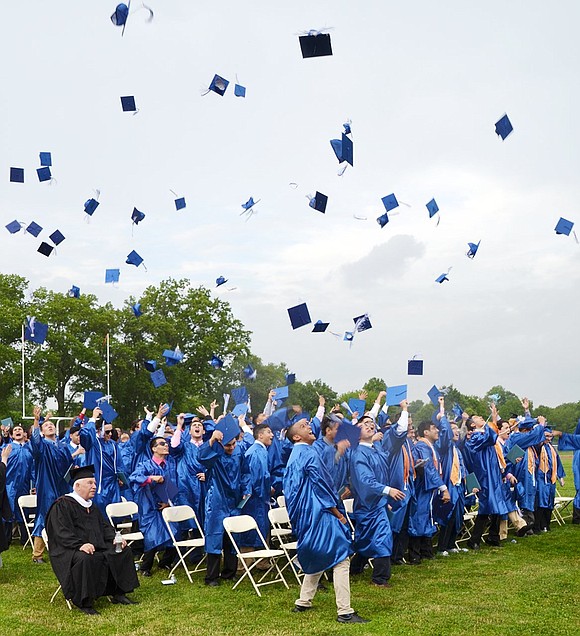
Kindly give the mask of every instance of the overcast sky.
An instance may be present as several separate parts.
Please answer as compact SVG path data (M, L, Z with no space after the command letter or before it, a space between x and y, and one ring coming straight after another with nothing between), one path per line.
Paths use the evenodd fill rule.
M4 5L0 44L2 51L0 117L0 223L37 221L44 229L39 237L1 232L2 273L20 273L36 286L66 292L73 284L115 305L170 276L214 288L218 275L230 281L215 291L253 333L251 349L266 362L285 361L300 381L322 378L339 391L360 388L369 377L380 376L390 385L409 383L410 399L424 399L430 386L452 383L464 393L482 395L496 383L548 406L578 399L580 245L570 236L557 236L553 229L561 216L580 224L579 39L580 5L576 0L544 1L319 1L265 2L149 0L154 20L134 1L124 37L109 19L116 1L30 0ZM373 329L357 334L352 346L329 333L313 334L309 326L292 331L286 309L306 301L313 320L329 321L335 334L353 328L353 318L368 311ZM297 34L327 27L332 38L333 56L302 60ZM329 140L339 137L345 120L352 119L354 163L341 178ZM39 151L52 151L54 184L38 183ZM403 203L382 230L375 220L385 211L380 199L391 192ZM67 238L48 259L35 251L55 228ZM225 95L203 94L215 72L231 81ZM493 130L496 121L507 112L515 130L503 143ZM306 195L318 190L330 197L325 215L310 208ZM424 360L425 375L407 378L407 360L416 354ZM83 213L83 203L100 189L100 206L90 219ZM239 216L248 197L261 200L252 219ZM120 96L134 95L139 113L122 113ZM121 268L119 285L104 285L105 268ZM124 264L132 249L144 257L147 270ZM25 168L25 184L9 183L10 166ZM440 223L429 217L425 204L434 196L440 209ZM171 189L187 199L187 209L176 212ZM467 243L482 241L475 260L466 258ZM234 97L235 75L248 92L245 99ZM131 224L133 206L147 214L138 227ZM439 285L434 279L450 267L449 281Z

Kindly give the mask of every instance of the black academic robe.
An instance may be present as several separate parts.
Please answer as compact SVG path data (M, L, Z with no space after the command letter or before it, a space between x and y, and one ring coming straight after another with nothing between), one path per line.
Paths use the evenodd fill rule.
M130 547L117 554L113 542L115 531L111 525L105 521L97 506L85 507L69 496L63 496L55 501L47 515L46 526L49 542L49 550L51 565L61 585L64 596L80 607L90 607L96 598L103 595L126 594L139 586ZM95 546L95 553L90 555L78 549L85 543L90 543Z
M8 549L9 547L9 535L5 529L5 523L12 519L12 514L6 490L6 467L4 463L0 462L0 553Z

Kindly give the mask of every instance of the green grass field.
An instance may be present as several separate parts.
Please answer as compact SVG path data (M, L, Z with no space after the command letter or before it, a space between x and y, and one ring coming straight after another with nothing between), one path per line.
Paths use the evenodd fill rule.
M172 634L202 636L266 634L274 636L325 635L342 633L448 635L470 634L501 635L575 635L580 634L580 526L572 526L569 521L562 527L552 523L552 533L517 540L517 544L507 543L501 548L482 547L480 551L440 558L417 567L401 566L393 568L392 589L377 589L369 586L370 574L352 582L352 606L372 623L364 625L341 625L337 623L332 589L318 594L312 611L300 615L291 612L299 587L288 578L290 591L278 585L263 588L263 598L258 598L248 583L233 591L230 585L207 589L203 584L203 573L195 575L193 585L177 570L177 585L163 586L159 572L144 580L134 595L141 605L124 607L110 604L107 599L100 599L95 607L103 613L99 616L86 616L75 610L69 611L61 594L51 606L49 600L57 585L50 566L32 566L30 548L24 551L15 543L4 555L4 566L0 571L0 635L25 636L116 634L127 636ZM566 486L560 489L562 495L574 493L569 454L562 454L568 476Z

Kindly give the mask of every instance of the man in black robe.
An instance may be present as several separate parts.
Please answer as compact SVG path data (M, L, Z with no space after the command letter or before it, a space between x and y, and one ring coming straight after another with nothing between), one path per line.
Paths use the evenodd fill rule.
M73 492L56 500L49 510L46 521L46 527L49 543L51 565L61 585L65 597L86 614L98 614L93 605L97 598L104 595L112 596L112 603L135 604L125 595L139 586L131 551L124 540L119 544L120 551L116 553L115 530L103 517L97 506L91 503L96 490L93 465L71 470Z

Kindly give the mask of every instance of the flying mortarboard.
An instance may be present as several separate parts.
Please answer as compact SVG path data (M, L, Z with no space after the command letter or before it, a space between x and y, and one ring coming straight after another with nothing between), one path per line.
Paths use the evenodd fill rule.
M85 391L83 398L83 408L86 408L88 410L92 410L98 406L98 400L104 397L104 393L99 391Z
M401 401L407 399L407 385L399 385L397 386L387 387L386 403L388 406L392 406L399 405Z
M114 12L111 16L111 20L114 25L119 26L124 26L127 21L129 13L129 9L127 5L123 3L119 3Z
M146 370L152 373L156 370L157 366L157 364L156 360L152 359L153 360L148 360L144 362L144 366Z
M216 287L218 287L226 283L227 283L227 279L224 278L226 277L220 276L216 279Z
M352 342L354 339L354 333L352 332L347 331L344 333L343 340L343 341Z
M288 386L295 383L296 379L296 375L293 373L286 373L285 376L286 385Z
M257 376L257 373L255 369L249 364L243 369L243 373L245 377L251 380L255 380Z
M351 413L357 412L359 419L363 416L366 410L366 401L361 399L353 398L348 399L348 406Z
M131 217L132 221L136 225L145 218L145 214L134 207Z
M91 216L99 205L99 203L96 199L92 198L90 198L85 202L84 207L84 211L90 216Z
M168 383L162 369L158 369L150 373L150 377L153 384L156 389Z
M20 168L12 167L10 169L10 182L23 183L24 183L24 169Z
M167 366L173 366L177 364L182 360L184 356L177 345L174 350L164 350L162 354L165 360Z
M224 363L223 362L220 358L214 355L211 359L210 361L210 365L215 368L218 369L222 368Z
M462 418L463 410L461 406L457 403L454 403L453 408L452 406L452 411L455 416L456 421L457 420Z
M52 179L51 170L50 172L50 167L46 166L43 167L39 168L38 167L37 172L38 178L40 182L49 181Z
M120 270L118 269L106 269L105 274L105 283L116 283L119 281L120 275Z
M383 228L389 221L389 219L387 213L385 213L383 214L377 218L377 221L381 228Z
M289 392L288 386L282 386L284 387L279 387L274 389L274 393L273 400L277 402L279 402L288 398Z
M479 247L481 241L480 241L476 244L468 242L469 251L465 254L470 258L473 259L475 256Z
M414 359L408 360L408 375L423 375L423 360L418 360Z
M222 431L223 437L221 443L225 446L233 440L237 438L240 433L240 428L237 420L232 414L228 414L215 425L215 430Z
M50 240L57 246L65 240L64 236L59 230L55 230L52 234L49 235Z
M448 272L442 274L435 279L435 282L442 284L444 281L449 281L448 276Z
M137 110L134 96L121 96L122 110L125 112L136 112Z
M141 308L141 304L140 303L136 303L132 305L132 310L135 316L136 317L140 317L142 314Z
M495 131L498 136L500 136L503 141L510 135L513 130L513 127L506 113L505 115L496 122L495 127Z
M52 252L54 248L54 247L49 244L45 242L41 242L41 243L37 251L42 254L48 257Z
M75 298L79 298L80 296L80 289L78 286L72 285L70 290L67 292L68 297Z
M101 409L104 421L107 423L112 423L117 416L118 418L118 414L108 401L103 400L98 403L98 407Z
M336 139L330 140L330 143L339 162L339 163L346 162L353 166L353 144L352 140L343 133L341 140Z
M43 166L52 166L51 153L49 152L41 152L39 153L40 165Z
M31 222L26 229L27 232L31 234L35 237L38 237L43 228L35 222Z
M22 229L22 227L21 223L16 220L14 220L5 226L8 231L12 234L14 234L18 232Z
M249 397L248 392L245 386L240 386L232 389L230 393L236 405L244 403L247 403Z
M308 34L300 36L299 40L302 56L304 58L308 58L326 56L332 56L332 50L330 34L321 33L311 29Z
M225 93L229 84L229 81L219 75L215 74L211 82L209 87L209 91L212 91L221 96L223 96Z
M246 94L246 88L240 84L236 83L234 87L234 95L237 97L241 97L245 98Z
M367 330L372 328L372 325L368 316L368 314L365 314L352 319L354 320L355 326L355 331L360 332Z
M177 212L178 211L185 208L186 206L186 202L184 197L180 197L175 199L175 204Z
M445 395L442 391L438 389L436 385L432 385L434 386L429 390L427 394L431 401L434 406L438 406L438 399L439 397Z
M293 329L296 329L311 323L311 319L306 303L302 303L302 304L292 307L287 310L291 323Z
M338 426L335 438L335 443L339 442L343 440L348 440L350 444L350 448L353 449L357 447L360 441L361 432L361 428L348 422L341 421Z
M560 218L555 228L555 233L561 235L561 234L569 236L572 230L574 223L563 218Z
M434 198L426 204L429 213L429 217L431 218L440 211L437 204Z
M389 194L381 199L382 202L387 212L391 211L399 206L399 204L394 194Z
M45 342L48 332L48 325L37 321L34 317L28 317L25 324L24 339L38 344L42 344Z
M143 258L134 250L133 249L127 257L126 261L126 265L127 264L133 265L137 267L143 263Z
M309 202L309 206L318 211L324 214L326 209L328 198L327 196L317 191L314 197L310 198Z
M320 333L325 332L328 327L330 323L326 323L320 320L317 320L314 324L312 332L316 333Z

